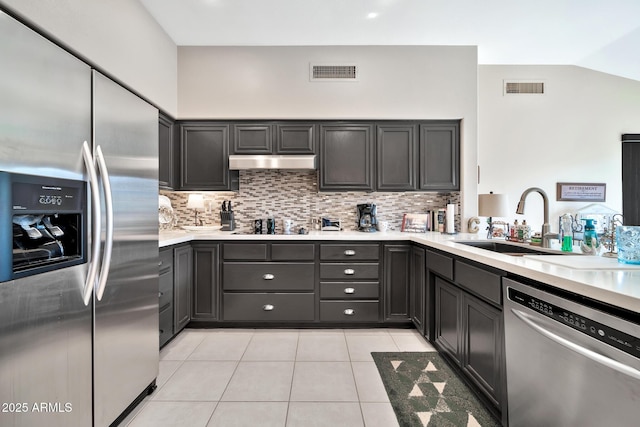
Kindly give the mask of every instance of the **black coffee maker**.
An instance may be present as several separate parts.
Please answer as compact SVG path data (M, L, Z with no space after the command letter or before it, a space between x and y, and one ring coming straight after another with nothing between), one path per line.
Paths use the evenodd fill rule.
M357 204L358 214L358 230L364 232L373 232L377 231L376 204Z

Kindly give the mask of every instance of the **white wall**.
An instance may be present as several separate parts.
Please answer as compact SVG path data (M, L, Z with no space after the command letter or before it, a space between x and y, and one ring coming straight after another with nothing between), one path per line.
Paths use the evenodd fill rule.
M168 113L174 116L177 114L177 47L142 5L138 1L124 0L59 0L53 1L31 0L0 0L0 4L4 5L42 29L67 46Z
M524 215L514 215L518 200L525 189L534 186L543 188L550 198L550 221L553 231L557 231L557 217L566 212L574 212L590 203L556 201L556 182L607 183L607 192L605 205L621 212L622 208L621 179L621 133L640 133L640 82L574 66L524 66L480 65L478 99L479 121L479 164L482 169L478 193L508 193L513 211L508 220L524 218L537 231L542 223L542 198L535 193L528 196ZM503 95L503 79L542 79L545 83L545 95Z
M311 46L307 47L178 47L178 117L182 119L230 119L253 118L312 119L463 119L462 140L463 151L462 172L462 218L466 211L475 212L477 204L476 182L477 128L477 48L470 46ZM356 64L361 71L358 82L309 82L309 63L334 64Z

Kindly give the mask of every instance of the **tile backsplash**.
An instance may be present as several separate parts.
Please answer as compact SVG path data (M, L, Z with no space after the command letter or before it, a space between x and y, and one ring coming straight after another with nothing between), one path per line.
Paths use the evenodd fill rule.
M204 195L206 211L199 214L205 225L220 225L219 211L223 200L231 200L235 216L237 229L244 232L252 231L253 219L265 219L271 214L276 220L276 232L282 232L282 219L292 219L295 232L301 227L312 229L312 218L326 217L341 220L343 230L357 230L357 203L376 203L379 221L388 221L392 230L400 230L403 213L423 213L427 211L445 207L448 201L459 206L460 192L442 193L410 192L318 192L317 181L317 171L245 170L240 172L239 192L199 192ZM187 225L194 225L194 211L187 208L188 193L161 190L160 194L170 198L174 212L174 220L172 224L162 224L161 229L176 228ZM456 230L460 230L460 215L456 214ZM262 229L266 230L266 223Z

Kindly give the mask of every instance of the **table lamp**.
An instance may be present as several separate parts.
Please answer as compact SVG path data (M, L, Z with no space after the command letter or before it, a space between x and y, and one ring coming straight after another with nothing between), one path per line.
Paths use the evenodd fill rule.
M487 238L492 238L493 234L494 223L492 220L493 217L506 217L509 213L509 208L508 199L506 194L495 194L491 192L488 194L480 194L478 197L478 201L479 209L478 207L479 216L489 217L487 222L489 223Z
M205 207L203 194L189 194L187 204L187 209L194 209L194 220L196 226L202 226L203 222L198 216L198 211L204 211Z

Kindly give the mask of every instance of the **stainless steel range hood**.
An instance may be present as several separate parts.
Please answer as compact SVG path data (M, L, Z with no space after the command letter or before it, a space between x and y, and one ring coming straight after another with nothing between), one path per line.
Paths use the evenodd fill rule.
M261 169L307 170L316 170L316 155L229 155L229 169L234 170Z

